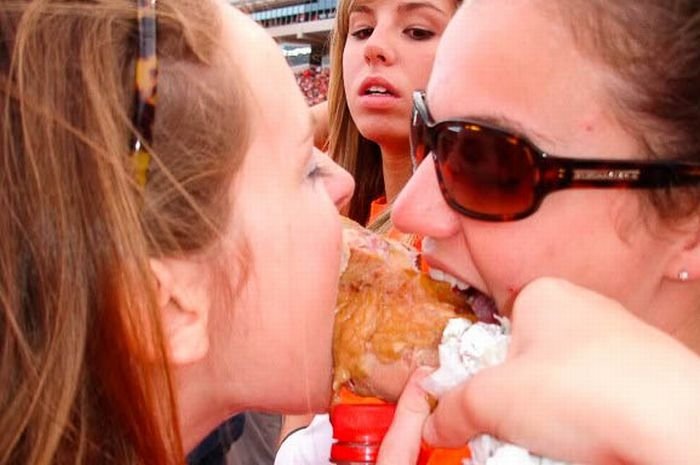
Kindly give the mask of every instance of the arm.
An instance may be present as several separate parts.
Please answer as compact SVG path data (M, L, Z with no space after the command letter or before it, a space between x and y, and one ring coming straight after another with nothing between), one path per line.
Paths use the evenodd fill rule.
M640 321L615 302L589 291L559 280L541 279L527 286L516 299L513 309L513 335L508 357L505 364L485 370L441 398L437 408L425 424L424 436L427 441L439 445L452 446L461 445L478 432L485 432L526 447L539 454L579 462L595 464L700 464L700 445L696 439L700 426L700 360L697 355L666 334Z

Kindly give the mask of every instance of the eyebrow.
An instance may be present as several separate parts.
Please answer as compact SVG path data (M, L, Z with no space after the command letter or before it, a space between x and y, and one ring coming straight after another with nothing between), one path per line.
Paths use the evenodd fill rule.
M299 133L303 135L300 139L300 143L305 144L309 139L313 139L316 127L316 120L312 112L309 111L308 114L306 129Z
M401 3L397 8L398 11L402 13L406 13L426 8L440 13L447 16L447 13L437 6L430 2L416 2L414 1L412 2Z
M507 117L503 115L472 115L464 119L472 120L476 122L480 122L503 130L512 134L527 138L537 144L538 146L540 141L550 145L555 143L554 138L547 136L531 127L528 127L519 122Z
M411 1L402 3L397 6L397 10L401 13L407 13L426 8L447 16L447 12L430 2ZM367 3L372 3L371 1L353 5L350 10L350 13L372 13L373 9Z

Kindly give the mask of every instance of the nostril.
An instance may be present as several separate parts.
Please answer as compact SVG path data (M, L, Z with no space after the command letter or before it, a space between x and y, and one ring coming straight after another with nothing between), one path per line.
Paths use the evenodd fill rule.
M386 62L387 60L385 51L375 45L367 45L365 52L365 58L367 62L377 61Z

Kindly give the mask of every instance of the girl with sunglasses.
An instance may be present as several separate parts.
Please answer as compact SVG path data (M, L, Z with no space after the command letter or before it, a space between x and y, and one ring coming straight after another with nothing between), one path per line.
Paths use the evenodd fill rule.
M544 455L577 463L604 464L700 464L700 448L696 440L700 425L700 191L700 2L685 0L584 1L474 0L459 10L443 35L426 93L415 93L411 143L417 171L394 204L393 220L398 229L423 235L423 257L430 267L451 274L492 300L500 313L512 319L512 342L505 364L484 371L441 398L422 429L426 441L441 445L461 445L478 433L488 433ZM427 407L415 415L416 423L427 416Z
M222 1L199 0L79 1L18 1L0 2L0 87L2 94L0 261L0 379L0 464L176 464L218 424L235 413L252 408L296 414L324 410L330 398L332 325L341 248L338 208L351 196L353 183L349 175L312 147L312 127L306 105L277 47L260 27Z

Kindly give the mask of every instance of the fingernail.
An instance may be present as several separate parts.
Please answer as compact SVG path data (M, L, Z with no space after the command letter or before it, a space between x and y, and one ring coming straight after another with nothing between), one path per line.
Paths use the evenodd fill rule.
M428 404L430 408L430 412L432 413L434 411L438 404L438 398L429 393L425 393L425 399Z

